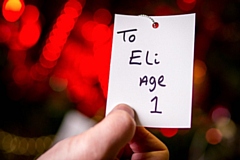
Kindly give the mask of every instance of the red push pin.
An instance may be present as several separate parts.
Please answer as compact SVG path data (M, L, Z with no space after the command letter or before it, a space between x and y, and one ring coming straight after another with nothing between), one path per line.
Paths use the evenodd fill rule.
M159 23L154 21L154 19L153 18L149 16L144 14L140 14L139 16L143 16L148 18L153 22L152 25L153 28L156 29L159 27Z
M153 28L157 29L159 27L159 23L158 22L154 22L152 25Z

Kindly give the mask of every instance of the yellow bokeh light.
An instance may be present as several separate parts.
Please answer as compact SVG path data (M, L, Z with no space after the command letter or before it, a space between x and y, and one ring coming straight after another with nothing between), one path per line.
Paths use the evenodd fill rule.
M8 0L5 6L5 9L11 11L20 11L22 7L22 2L21 4L20 0Z
M201 84L205 79L207 68L204 62L200 60L195 60L194 65L194 84Z

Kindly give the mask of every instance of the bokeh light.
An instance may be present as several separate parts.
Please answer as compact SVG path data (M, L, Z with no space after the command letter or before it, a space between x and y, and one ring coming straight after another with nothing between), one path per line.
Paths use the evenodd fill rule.
M215 123L219 120L223 118L228 122L225 123L228 123L229 119L230 121L231 115L229 111L226 107L219 105L217 106L213 109L211 117L212 119Z
M101 8L97 10L94 12L94 14L93 19L98 23L102 24L109 25L112 19L112 15L111 14L107 9Z
M49 34L49 37L47 38L45 46L43 48L41 56L40 54L39 65L32 66L32 77L37 80L45 80L51 72L51 70L56 64L61 55L61 52L66 42L71 30L72 30L76 22L76 18L81 14L82 10L82 4L75 0L70 0L68 1L67 1L63 8L62 12L61 12L52 28L52 30ZM51 82L50 85L54 91L57 88Z
M158 6L157 6L155 10L155 13L154 14L158 16L159 15L172 15L174 12L174 8L168 5L162 4Z
M196 0L177 0L177 4L179 8L183 11L188 11L192 10L195 6L196 4Z
M178 133L178 129L176 128L160 128L160 131L164 136L169 138L174 136Z
M41 32L41 28L39 24L37 23L33 23L35 24L27 24L23 25L20 31L19 36L19 42L25 47L29 48L36 44L40 36Z
M0 24L0 36L1 34L0 39L0 43L7 43L8 42L10 38L12 33L11 34L11 30L9 26L2 24Z
M215 128L211 128L207 130L205 137L207 141L207 142L213 145L219 144L221 142L222 138L222 133L220 132L221 131Z
M237 131L237 127L235 123L233 121L226 118L222 118L218 120L216 124L216 127L221 131L223 138L224 138L230 141L234 140L235 135L236 137Z
M16 84L23 85L28 84L30 80L29 81L30 76L29 78L29 73L28 69L24 66L19 66L15 68L13 72L13 78Z
M87 23L86 21L82 27L81 32L84 38L89 41L93 41L93 30L94 28L97 24L97 22L93 21L87 21Z
M68 82L67 79L62 78L54 76L51 76L49 80L49 84L51 88L55 91L60 92L66 89L67 87Z
M0 130L0 148L5 150L8 153L13 153L17 155L23 155L27 156L32 155L37 155L47 150L50 146L53 140L53 136L52 135L48 136L44 136L36 138L27 138L19 136L13 135L15 134L10 134L4 131Z
M207 17L204 23L204 27L208 30L210 31L214 31L220 27L221 23L219 17L213 12L214 13L210 13Z
M203 83L206 77L207 68L204 62L200 60L196 59L194 62L194 76L193 74L194 83L195 85L199 85L199 84Z
M101 42L100 44L101 44L105 43L108 39L109 40L112 35L111 36L111 32L108 26L103 24L98 24L93 28L92 35L92 39L94 43ZM99 38L100 37L102 38Z
M22 0L4 0L2 7L2 13L5 19L10 22L14 22L18 20L22 14L24 10L25 6L24 1Z
M46 54L43 52L44 53L40 56L39 60L39 64L40 63L42 67L51 69L52 68L57 64L57 61L53 60L54 61L48 60L42 55Z
M38 8L36 6L32 5L27 5L26 4L25 9L21 17L22 24L23 23L25 24L30 23L36 23L39 19L40 14Z

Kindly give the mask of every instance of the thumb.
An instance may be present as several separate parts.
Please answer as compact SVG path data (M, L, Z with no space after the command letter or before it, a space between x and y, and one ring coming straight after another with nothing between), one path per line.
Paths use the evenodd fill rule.
M132 139L135 133L136 125L134 118L134 111L128 106L124 104L119 104L121 105L116 106L110 114L100 123L90 130L87 134L88 136L93 135L91 138L93 138L91 144L95 145L91 147L94 147L99 152L97 156L92 158L101 159L110 159L116 157L116 156L121 149ZM96 143L97 141L101 141L97 144Z
M51 160L70 159L72 160L77 159L114 159L122 147L123 148L133 137L135 132L136 124L134 120L134 111L128 106L124 104L119 104L121 105L116 106L110 114L99 123L87 131L81 134L74 137L69 138L60 142L42 156L40 159L53 159Z

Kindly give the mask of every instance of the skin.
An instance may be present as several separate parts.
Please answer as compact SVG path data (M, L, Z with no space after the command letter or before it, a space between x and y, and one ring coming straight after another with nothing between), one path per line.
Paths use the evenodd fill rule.
M102 160L118 159L147 160L169 160L169 153L168 149L165 144L143 127L137 127L134 118L134 110L125 104L120 104L115 107L111 113L100 122L96 125L85 132L76 136L68 138L59 142L40 157L39 156L38 160L73 160L85 159L98 160L104 159Z

